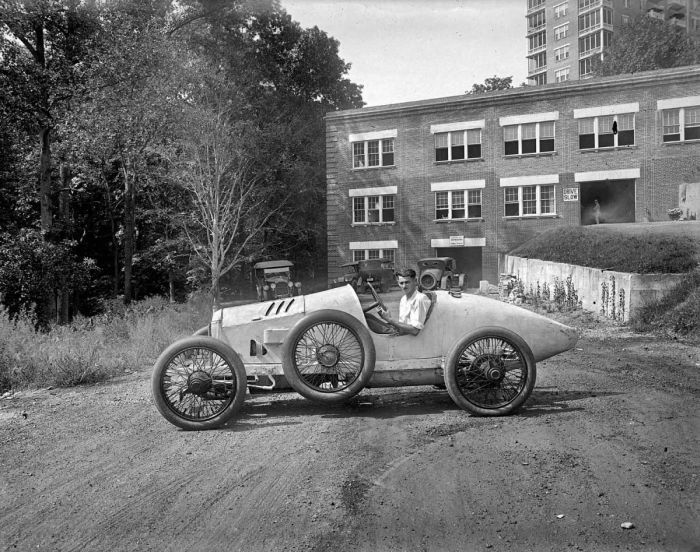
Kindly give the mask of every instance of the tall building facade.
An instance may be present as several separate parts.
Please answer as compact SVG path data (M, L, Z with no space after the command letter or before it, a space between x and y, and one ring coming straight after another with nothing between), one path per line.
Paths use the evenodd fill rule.
M658 18L686 29L689 33L700 36L700 0L527 0L527 43L528 83L534 85L582 79L591 76L593 59L604 51L609 45L616 28L642 15Z
M327 113L326 120L327 216L328 274L331 279L343 275L342 264L368 258L390 258L399 267L414 267L422 257L445 256L456 258L459 270L467 274L467 287L476 287L482 278L495 283L504 254L546 229L595 223L595 200L599 202L601 223L669 221L668 209L680 207L688 218L700 217L700 65L471 95L466 95Z

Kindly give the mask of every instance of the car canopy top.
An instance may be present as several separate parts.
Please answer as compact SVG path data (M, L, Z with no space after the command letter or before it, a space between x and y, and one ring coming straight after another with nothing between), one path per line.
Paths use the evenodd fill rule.
M292 267L295 265L291 261L283 260L274 260L272 261L265 261L259 262L254 265L254 269L268 269L275 268Z

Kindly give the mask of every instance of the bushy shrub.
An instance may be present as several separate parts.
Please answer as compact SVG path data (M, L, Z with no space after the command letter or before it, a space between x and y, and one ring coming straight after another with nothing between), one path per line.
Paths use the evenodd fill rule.
M647 331L654 330L670 332L685 336L690 335L700 335L700 270L696 270L685 277L663 298L647 305L639 311L637 316L632 325L636 331Z
M616 230L602 230L598 228L578 227L566 227L546 231L512 251L511 255L609 270L644 274L655 273L678 273L689 272L697 266L700 255L699 245L696 240L689 236L649 235L628 235Z

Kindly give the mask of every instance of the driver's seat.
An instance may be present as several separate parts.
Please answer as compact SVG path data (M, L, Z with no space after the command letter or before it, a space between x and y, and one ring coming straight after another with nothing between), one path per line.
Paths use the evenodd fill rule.
M382 319L376 315L371 313L365 313L365 318L368 326L371 331L378 334L391 334L395 333L394 328L390 326ZM423 291L424 294L430 299L431 303L425 318L424 326L427 323L433 310L437 300L437 294L433 291Z

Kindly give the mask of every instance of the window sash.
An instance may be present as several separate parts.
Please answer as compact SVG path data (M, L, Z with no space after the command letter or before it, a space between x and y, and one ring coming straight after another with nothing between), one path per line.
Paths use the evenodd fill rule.
M588 149L608 148L632 145L635 143L635 131L634 127L635 113L625 113L623 114L601 116L579 119L578 127L579 137L579 149L583 150ZM613 124L617 122L617 134L613 134Z
M353 198L353 224L378 224L382 223L395 222L395 195L380 195L376 196L362 196Z
M394 165L394 138L362 141L358 142L352 142L352 146L353 158L352 162L353 169L360 169L370 167L385 167Z
M547 185L537 185L513 187L504 187L504 217L527 217L556 214L555 193L555 188L553 184Z
M518 125L508 125L503 127L504 131L504 152L506 156L513 155L520 155L551 152L555 151L554 146L555 125L553 120L534 123L525 123Z
M453 161L477 158L481 158L481 129L466 129L468 130L455 131L435 134L435 161Z
M482 195L481 190L467 190L465 195L465 190L455 190L453 191L443 191L435 192L435 220L458 220L470 218L481 218L481 201Z

